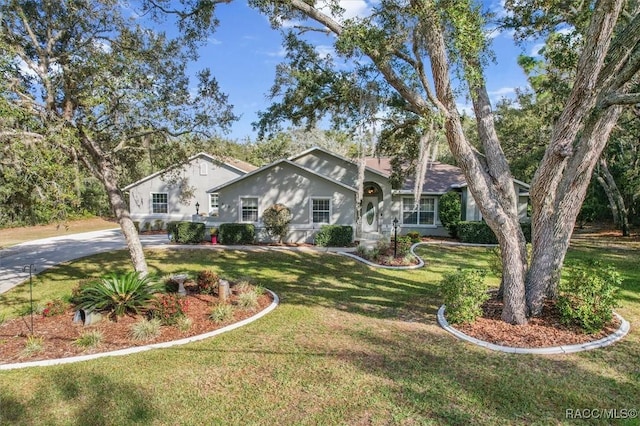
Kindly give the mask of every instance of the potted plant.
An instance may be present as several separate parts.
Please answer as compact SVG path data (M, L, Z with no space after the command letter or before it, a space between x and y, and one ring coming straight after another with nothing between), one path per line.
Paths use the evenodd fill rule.
M217 244L219 242L217 241L218 235L218 229L216 228L210 228L211 243L213 244Z

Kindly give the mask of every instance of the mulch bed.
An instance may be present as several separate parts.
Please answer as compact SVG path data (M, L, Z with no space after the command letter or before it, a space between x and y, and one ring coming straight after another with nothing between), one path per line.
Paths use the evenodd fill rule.
M542 316L530 318L527 325L511 325L501 320L503 302L493 296L483 304L483 316L472 323L453 325L454 328L472 337L499 345L522 348L537 348L581 344L598 340L615 332L621 326L618 318L614 316L611 322L604 327L599 333L589 334L584 333L579 327L565 325L561 322L559 312L553 301L547 300L544 306Z
M192 321L191 327L185 332L181 331L175 326L161 326L161 335L151 340L141 341L132 340L130 333L133 324L142 320L143 316L126 316L118 318L117 322L105 318L93 325L85 326L73 322L75 310L69 310L61 315L46 317L34 314L34 336L44 338L44 351L31 356L24 356L23 351L30 333L31 317L27 316L8 321L0 326L0 364L62 358L111 351L126 348L176 340L201 334L215 330L247 318L268 307L272 302L272 296L268 292L259 297L257 308L250 310L236 309L233 320L223 323L214 323L208 319L212 307L218 300L217 296L189 293L186 297L189 302L187 315ZM85 332L94 330L102 332L102 342L97 348L87 349L78 346L73 342ZM236 295L232 294L229 302L234 303Z

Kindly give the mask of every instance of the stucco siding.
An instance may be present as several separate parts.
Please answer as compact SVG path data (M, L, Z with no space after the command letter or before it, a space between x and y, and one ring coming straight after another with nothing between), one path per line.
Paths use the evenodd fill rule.
M258 229L263 226L262 219L263 211L276 203L283 204L289 208L292 214L292 220L290 226L293 235L297 230L308 237L308 231L318 230L322 224L313 224L311 210L312 199L317 198L330 200L330 224L338 224L353 225L354 221L355 195L354 191L337 184L321 178L290 164L280 163L239 181L231 183L219 190L220 214L218 221L222 223L242 222L241 202L242 198L257 198L258 204L258 222L253 222ZM294 238L299 241L299 236Z
M133 219L142 223L149 221L161 220L165 222L176 220L190 220L196 212L195 204L199 202L199 213L209 214L209 196L206 191L210 188L241 176L243 173L224 164L212 161L205 157L199 157L186 164L178 173L178 179L174 179L174 183L169 181L169 175L158 175L145 180L128 189L129 197L130 211ZM153 193L167 193L167 213L153 213L152 204L152 197ZM181 195L192 190L193 196L185 200L181 200Z

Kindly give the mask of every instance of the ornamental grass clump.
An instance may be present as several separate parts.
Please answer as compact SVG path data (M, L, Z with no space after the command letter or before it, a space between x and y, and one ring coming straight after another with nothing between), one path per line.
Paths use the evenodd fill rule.
M91 331L83 332L80 337L75 340L74 343L76 346L87 349L91 348L95 348L99 346L103 339L103 333L97 330L93 330Z
M607 323L611 321L613 314L613 308L617 307L619 289L622 282L621 276L612 265L604 267L600 262L596 261L586 265L581 265L574 268L569 279L561 282L557 304L563 323L570 325L576 325L583 329L586 333L591 334L602 330Z
M485 272L479 270L459 269L459 270L445 274L439 286L439 290L446 306L446 314L448 322L454 324L474 322L482 314L482 304L489 299L487 284L484 282Z
M24 349L23 349L21 354L25 357L29 357L35 355L44 351L44 338L40 336L29 335L26 340Z
M78 308L90 311L103 311L108 312L110 316L116 319L120 316L127 314L138 314L145 310L153 298L155 294L162 290L163 284L151 283L148 277L142 277L136 272L130 272L123 275L110 274L99 282L90 284L80 290L79 298L80 302Z
M259 294L254 290L243 292L237 296L237 304L240 308L245 309L255 309L258 305L258 300Z
M160 335L161 327L161 321L156 318L149 319L151 320L144 319L132 325L130 332L132 339L142 341L150 340Z
M211 312L209 315L209 319L213 322L218 323L222 323L228 321L232 319L234 314L234 309L232 305L223 303L218 303L212 307Z

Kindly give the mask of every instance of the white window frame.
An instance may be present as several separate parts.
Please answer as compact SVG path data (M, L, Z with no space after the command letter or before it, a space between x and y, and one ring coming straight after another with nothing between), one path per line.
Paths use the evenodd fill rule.
M239 223L258 223L260 215L259 208L259 198L255 196L239 196ZM255 205L256 219L255 221L251 220L244 220L244 200L255 200ZM255 207L253 206L247 206L250 207Z
M331 197L311 197L309 205L309 220L311 224L316 224L320 225L325 224L331 224L331 219L333 215L332 209L333 205ZM317 212L328 213L328 222L318 222L314 221L314 201L327 201L329 205L328 210L317 210Z
M402 197L401 213L402 223L404 225L412 226L429 227L433 227L437 226L437 197L431 196L420 196L420 201L416 209L415 202L415 197ZM433 223L420 223L420 219L421 213L433 213ZM433 200L433 210L421 211L422 203L422 199ZM405 222L405 213L407 212L416 213L416 223ZM404 209L407 204L411 205L411 210Z
M204 162L201 162L199 165L199 173L201 176L205 176L208 175L208 163Z
M219 215L219 193L210 193L209 196L209 215L212 217L218 217ZM216 200L215 207L214 206L213 202L214 198Z
M168 210L169 205L168 201L169 201L168 193L166 192L152 192L150 195L150 201L151 213L154 214L165 214L169 213L169 208ZM158 202L154 201L154 196L156 196L157 195L164 195L166 199L166 202ZM156 211L156 206L160 206L162 205L166 206L165 207L164 211Z

